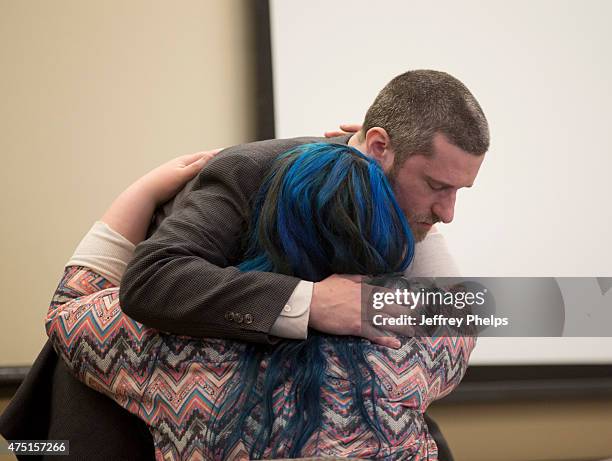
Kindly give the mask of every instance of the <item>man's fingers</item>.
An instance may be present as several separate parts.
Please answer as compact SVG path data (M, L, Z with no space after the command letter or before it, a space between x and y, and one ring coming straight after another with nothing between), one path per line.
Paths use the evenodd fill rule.
M362 321L360 329L360 336L368 339L371 341L379 343L380 338L385 338L394 337L387 330L379 325L382 319L388 317L384 314L376 313L376 322L371 318L362 318Z
M381 331L398 335L409 337L415 336L415 327L407 325L402 325L386 324L381 326L375 325Z
M401 346L401 342L397 338L390 336L372 336L374 337L368 338L371 342L387 347L395 349L399 349Z
M360 283L362 282L365 276L357 274L343 274L342 277Z
M409 307L402 305L391 303L393 304L385 304L381 311L388 316L395 317L399 318L402 315L413 315L413 311Z
M414 336L419 329L417 325L416 317L412 311L404 305L392 304L386 304L380 309L374 309L371 305L364 314L366 317L363 321L368 323L370 328L387 333L391 333L403 336ZM410 322L407 317L414 317Z

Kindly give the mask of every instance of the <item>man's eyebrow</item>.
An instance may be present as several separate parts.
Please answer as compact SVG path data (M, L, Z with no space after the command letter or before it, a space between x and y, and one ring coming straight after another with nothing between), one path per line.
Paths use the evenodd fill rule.
M442 187L447 188L463 188L463 187L467 188L471 188L473 184L468 185L464 186L455 186L434 178L428 175L428 179L433 182Z

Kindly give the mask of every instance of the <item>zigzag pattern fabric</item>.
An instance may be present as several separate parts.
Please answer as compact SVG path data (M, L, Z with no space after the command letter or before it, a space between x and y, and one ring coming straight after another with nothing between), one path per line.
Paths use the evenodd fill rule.
M67 268L53 298L46 321L47 332L56 350L78 379L90 387L106 395L147 423L153 436L157 460L217 460L220 455L207 448L211 417L220 410L217 397L236 379L240 379L239 358L247 344L235 341L202 339L171 335L142 325L122 313L119 303L119 289L103 277L87 268L74 266ZM377 414L389 443L380 449L376 438L357 414L352 401L351 384L328 343L323 347L329 361L326 382L322 394L323 425L308 442L301 456L373 458L384 460L437 460L437 447L424 422L423 413L431 402L448 394L457 386L465 374L469 356L475 344L475 337L432 337L428 338L406 338L398 351L373 345L368 359L382 381L385 395L378 399ZM268 457L275 448L277 457L286 456L286 442L277 437L290 417L294 407L288 383L275 394L275 419L271 444L264 456ZM240 441L226 453L226 459L246 460L262 415L254 411Z

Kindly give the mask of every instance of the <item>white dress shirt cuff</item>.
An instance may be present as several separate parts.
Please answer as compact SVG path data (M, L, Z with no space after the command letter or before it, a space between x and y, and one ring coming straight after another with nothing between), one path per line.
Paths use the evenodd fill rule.
M276 336L289 339L306 339L308 334L308 323L314 283L309 281L302 281L298 283L293 293L282 310L280 315L270 330L270 334Z

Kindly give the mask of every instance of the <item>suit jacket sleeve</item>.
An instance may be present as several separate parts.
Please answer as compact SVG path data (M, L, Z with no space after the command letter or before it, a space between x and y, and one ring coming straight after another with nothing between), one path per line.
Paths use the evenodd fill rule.
M128 266L121 285L120 300L124 312L139 322L164 331L197 337L215 337L260 342L270 342L269 331L300 280L286 275L262 272L240 272L235 266L242 257L241 241L248 229L251 203L272 163L274 156L256 157L230 149L221 153L202 170L190 191L150 238L136 246L134 258Z

